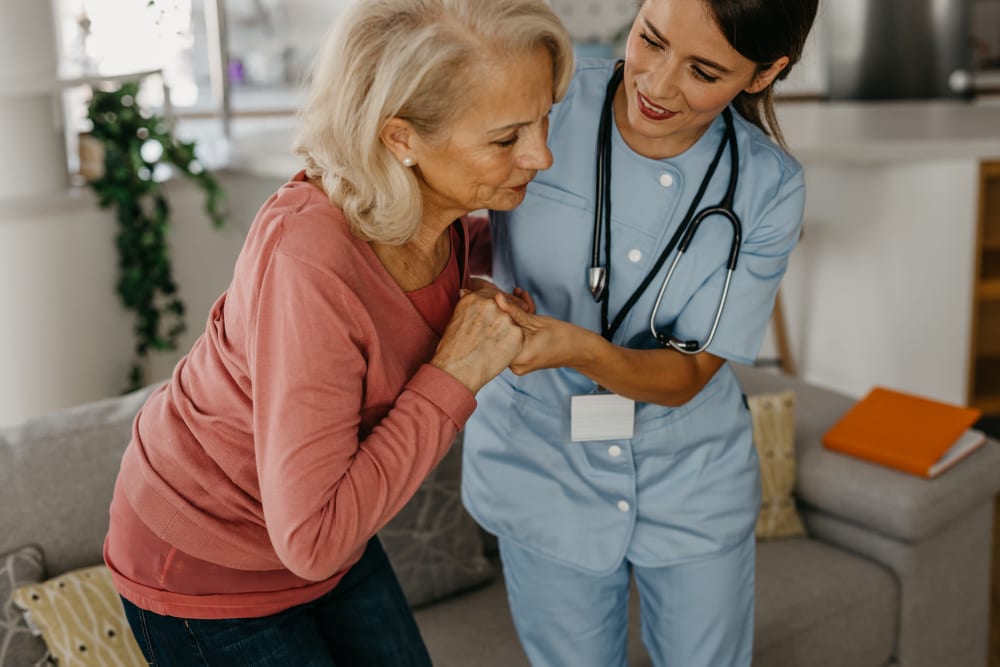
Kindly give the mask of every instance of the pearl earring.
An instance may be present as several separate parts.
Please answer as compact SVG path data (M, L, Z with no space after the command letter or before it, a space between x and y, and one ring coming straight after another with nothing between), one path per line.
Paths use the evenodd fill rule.
M413 167L416 163L415 158L408 156L402 159L402 164L407 167Z

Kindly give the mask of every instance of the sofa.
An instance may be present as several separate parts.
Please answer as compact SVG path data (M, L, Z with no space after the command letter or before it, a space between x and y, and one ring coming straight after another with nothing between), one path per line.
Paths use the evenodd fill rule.
M990 440L968 459L931 481L828 451L820 443L822 434L854 403L848 397L763 368L737 367L747 395L795 391L795 504L807 532L802 536L758 541L754 666L760 667L985 667L988 635L990 562L994 498L1000 489L1000 443ZM100 562L111 490L121 454L128 441L132 417L153 387L48 414L0 430L0 555L16 553L32 544L28 560L38 581L54 581ZM458 500L461 445L460 440L406 508L381 534L412 605L435 664L439 667L516 667L528 664L514 634L493 541L473 524ZM8 651L5 667L39 664L46 644L15 625L19 610L2 599L5 617L0 618L0 655ZM629 644L631 666L650 665L639 638L638 604L633 594ZM12 632L20 644L19 659L10 650ZM16 561L5 579L16 575Z

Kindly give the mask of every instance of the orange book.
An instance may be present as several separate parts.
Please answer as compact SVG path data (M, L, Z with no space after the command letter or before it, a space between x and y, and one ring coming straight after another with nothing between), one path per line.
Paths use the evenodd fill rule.
M986 435L970 427L981 417L981 410L942 402L882 387L875 387L852 407L822 438L823 445L829 449L895 468L916 475L929 478L935 477L952 466L984 443Z

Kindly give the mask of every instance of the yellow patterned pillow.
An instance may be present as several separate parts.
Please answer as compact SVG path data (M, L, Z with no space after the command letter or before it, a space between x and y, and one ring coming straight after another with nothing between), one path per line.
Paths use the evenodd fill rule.
M29 622L38 628L52 656L57 660L60 667L83 667L113 665L133 666L146 664L127 623L120 599L106 567L102 565L72 571L38 584L32 584L20 587L14 592L13 599L18 606L26 611Z
M795 392L791 391L752 395L747 398L753 424L753 438L760 462L762 489L761 506L756 526L756 537L762 540L806 535L804 526L797 511L793 494L796 481L796 455L794 437Z

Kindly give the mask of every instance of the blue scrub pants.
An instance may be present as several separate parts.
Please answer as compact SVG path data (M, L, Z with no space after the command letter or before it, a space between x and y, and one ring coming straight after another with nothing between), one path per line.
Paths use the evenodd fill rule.
M509 603L519 639L533 667L627 667L628 605L630 573L634 573L639 593L642 639L655 667L749 667L752 661L755 545L753 533L734 549L707 560L657 568L639 567L624 561L612 574L597 576L581 572L528 551L505 539L499 541Z

